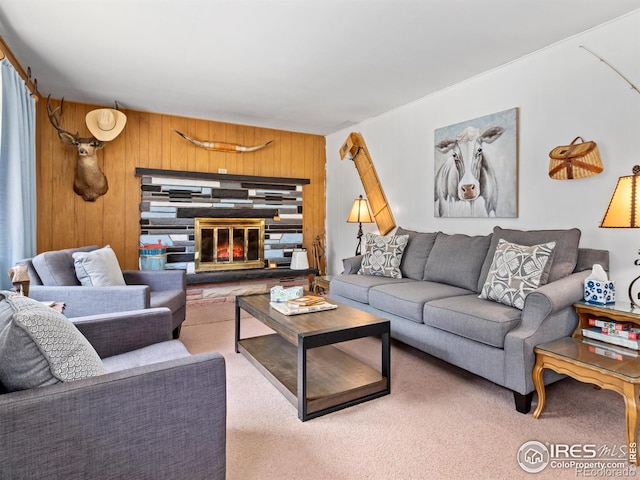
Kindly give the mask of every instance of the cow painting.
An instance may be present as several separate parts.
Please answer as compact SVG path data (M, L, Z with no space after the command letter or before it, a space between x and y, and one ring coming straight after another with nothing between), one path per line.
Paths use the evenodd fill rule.
M435 213L436 217L478 217L515 216L515 151L511 154L509 144L499 148L501 143L512 144L515 150L514 126L506 122L489 123L487 116L482 119L451 127L445 132L440 132L440 138L436 135L435 151L443 160L436 168L434 191ZM505 159L512 160L511 164L505 166ZM515 124L515 108L513 114ZM509 113L513 111L500 112Z

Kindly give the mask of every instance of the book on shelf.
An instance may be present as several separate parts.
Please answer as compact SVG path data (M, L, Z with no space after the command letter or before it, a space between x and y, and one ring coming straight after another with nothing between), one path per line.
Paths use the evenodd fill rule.
M602 333L601 327L592 327L588 328L583 328L582 331L583 336L586 337L602 341L608 343L625 347L630 348L636 350L640 350L640 341L636 340L631 340L627 338L622 337L618 335L613 335Z
M630 328L627 330L621 330L613 328L601 327L601 332L608 335L617 336L631 340L637 340L640 335L640 328Z
M629 323L608 320L604 320L596 318L589 318L588 320L589 326L594 327L594 326L604 328L618 330L628 330L630 327Z
M271 307L283 314L288 316L308 313L319 312L338 308L337 305L333 304L323 301L323 303L315 304L307 306L301 306L293 304L290 302L284 303L270 302Z

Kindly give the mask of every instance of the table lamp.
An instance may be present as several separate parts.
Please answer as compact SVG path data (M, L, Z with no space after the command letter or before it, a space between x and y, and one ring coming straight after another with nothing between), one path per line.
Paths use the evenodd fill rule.
M640 166L636 165L633 168L633 175L620 177L615 188L608 206L599 228L640 228L640 186L639 182ZM633 285L640 279L640 275L630 283L628 292L632 308L640 307L633 297ZM640 265L640 260L636 259L634 265Z
M359 198L355 200L347 220L348 223L358 223L359 227L357 236L358 242L355 253L355 255L361 255L361 239L363 235L362 223L373 223L374 221L368 202L361 194Z

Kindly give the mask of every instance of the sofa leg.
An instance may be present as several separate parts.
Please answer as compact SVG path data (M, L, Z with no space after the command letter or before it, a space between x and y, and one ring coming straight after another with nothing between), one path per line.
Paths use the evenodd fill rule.
M513 393L515 402L516 410L520 413L526 414L530 412L533 395L533 392L528 392L530 393L524 395L514 391Z
M181 326L180 324L179 326L174 329L173 332L173 339L178 339L180 334Z

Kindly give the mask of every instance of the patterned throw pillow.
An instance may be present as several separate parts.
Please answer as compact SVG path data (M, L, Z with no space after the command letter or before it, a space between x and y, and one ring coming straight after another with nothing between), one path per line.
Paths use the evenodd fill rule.
M400 267L402 259L403 253L408 243L409 235L387 236L382 236L375 234L367 233L365 243L365 251L360 269L357 274L366 275L384 276L395 278L402 278Z
M556 242L551 242L530 246L524 246L508 242L502 238L498 243L488 275L479 297L499 302L523 310L526 295L538 288L545 267L555 248Z
M8 392L81 379L106 373L101 360L93 347L69 319L60 313L36 300L7 291L0 291L0 381Z

